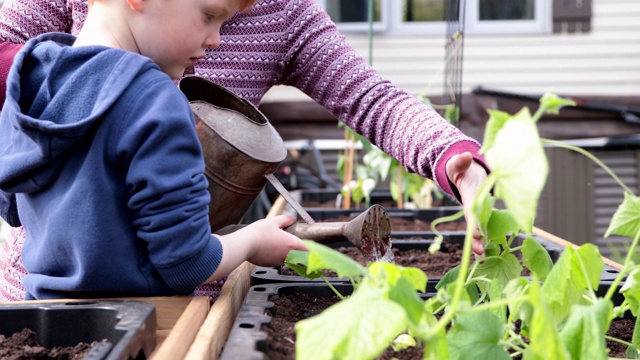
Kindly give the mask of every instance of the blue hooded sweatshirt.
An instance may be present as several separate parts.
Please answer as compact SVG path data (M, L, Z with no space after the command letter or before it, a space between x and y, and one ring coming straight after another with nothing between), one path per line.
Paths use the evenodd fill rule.
M60 33L49 33L30 40L16 56L7 81L7 96L0 119L0 214L15 225L21 222L27 232L22 256L28 273L24 280L28 299L122 296L151 296L189 294L216 271L222 256L222 245L211 233L208 218L209 196L202 152L196 133L194 117L186 98L170 78L149 58L122 50L99 46L71 47L76 37Z

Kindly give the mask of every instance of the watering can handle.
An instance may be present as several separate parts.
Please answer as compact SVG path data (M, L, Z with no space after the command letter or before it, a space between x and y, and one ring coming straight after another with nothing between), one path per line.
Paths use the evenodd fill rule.
M311 224L315 223L315 222L304 208L297 202L280 182L272 173L269 173L264 176L276 189L284 199L288 202L307 224Z

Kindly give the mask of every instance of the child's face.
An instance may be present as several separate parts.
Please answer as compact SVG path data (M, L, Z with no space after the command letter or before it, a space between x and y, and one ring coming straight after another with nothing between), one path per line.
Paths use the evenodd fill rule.
M135 37L140 53L154 60L164 72L174 79L181 77L187 67L193 66L197 59L202 58L207 47L217 47L220 42L220 25L248 2L244 0L148 0L144 10L145 16L145 24Z

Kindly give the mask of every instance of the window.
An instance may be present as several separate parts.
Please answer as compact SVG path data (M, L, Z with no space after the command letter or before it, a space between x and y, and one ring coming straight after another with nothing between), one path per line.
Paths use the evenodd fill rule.
M327 12L333 20L339 27L341 31L368 31L369 27L369 0L316 0ZM388 11L387 6L388 0L373 0L373 29L378 32L387 30L386 22Z
M548 0L459 0L459 9L455 7L458 2L449 0L374 0L374 31L392 34L441 35L445 33L447 13L451 19L465 19L465 26L466 34L493 34L497 35L512 34L523 34L550 33L552 29L552 3ZM342 31L368 31L368 8L369 0L317 0L327 11Z
M550 33L552 29L552 10L550 1L534 0L467 0L467 11L466 28L467 34L523 34Z

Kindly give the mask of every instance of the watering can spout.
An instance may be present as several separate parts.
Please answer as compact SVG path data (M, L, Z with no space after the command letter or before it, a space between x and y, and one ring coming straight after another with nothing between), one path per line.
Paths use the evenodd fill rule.
M326 222L309 224L303 223L296 223L284 229L302 239L306 239L325 244L344 241L348 241L359 249L368 261L393 261L393 255L391 249L391 230L390 221L384 208L380 205L375 204L352 220L348 222Z

